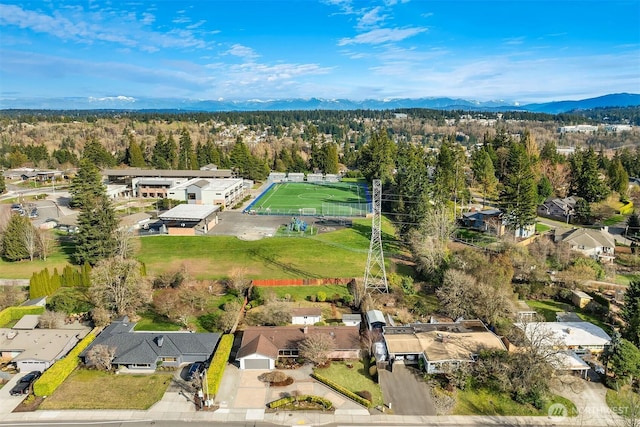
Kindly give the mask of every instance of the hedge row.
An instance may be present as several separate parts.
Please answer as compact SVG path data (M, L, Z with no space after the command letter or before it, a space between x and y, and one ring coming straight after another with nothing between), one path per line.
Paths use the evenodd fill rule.
M282 398L272 402L267 405L269 408L274 409L286 405L295 401L303 401L316 403L320 404L327 410L331 409L333 406L332 402L328 400L318 396L310 395L303 395L296 397L290 396Z
M20 306L18 307L9 307L1 311L0 312L0 326L3 326L7 324L12 321L21 319L25 315L29 315L42 314L46 308L39 306Z
M78 365L80 361L79 354L96 338L95 329L84 338L63 358L59 360L43 373L43 374L34 384L34 394L37 396L50 396L66 379Z
M208 394L210 397L216 395L218 391L224 371L228 362L228 361L233 344L234 338L233 334L225 334L221 338L208 370L207 372Z
M336 383L330 380L315 373L314 372L311 376L315 379L336 391L351 399L360 404L368 408L372 405L371 401L363 398L355 393Z

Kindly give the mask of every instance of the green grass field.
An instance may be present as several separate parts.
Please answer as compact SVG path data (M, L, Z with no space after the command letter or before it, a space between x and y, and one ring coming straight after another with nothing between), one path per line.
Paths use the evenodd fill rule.
M344 183L316 184L303 182L301 183L276 183L249 206L248 211L260 214L283 215L317 215L340 216L365 216L370 210L370 203L367 203L367 190L365 185L357 183Z

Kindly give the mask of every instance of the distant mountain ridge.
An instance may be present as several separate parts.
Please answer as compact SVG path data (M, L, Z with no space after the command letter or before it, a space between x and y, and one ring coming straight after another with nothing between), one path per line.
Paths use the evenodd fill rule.
M301 98L287 99L234 101L220 100L196 100L172 98L137 98L121 96L98 98L82 98L78 97L62 98L0 99L0 109L38 109L61 110L162 110L215 112L232 111L320 110L354 110L358 109L375 110L391 110L417 108L448 110L489 111L493 112L506 111L522 111L555 114L576 110L582 110L603 107L619 107L640 106L640 94L618 93L580 100L566 100L543 103L535 103L520 105L514 102L502 101L472 101L464 99L443 97L414 98L372 99L358 101L346 99Z

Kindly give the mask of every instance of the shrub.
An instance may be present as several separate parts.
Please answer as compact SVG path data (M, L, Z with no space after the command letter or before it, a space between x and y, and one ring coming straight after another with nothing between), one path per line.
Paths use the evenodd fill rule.
M63 383L70 374L78 365L80 361L79 355L96 337L94 330L84 338L63 358L59 360L43 373L43 374L34 384L33 389L35 396L49 396Z
M316 403L321 405L327 410L332 408L333 406L332 402L328 400L318 396L310 395L303 395L298 397L290 396L284 397L275 401L269 403L267 406L272 409L287 405L295 401L303 401Z
M0 326L3 326L7 324L12 321L21 319L24 315L31 314L41 314L45 311L45 307L33 306L26 306L24 307L9 307L1 311L0 312Z
M366 390L363 390L356 393L357 395L371 402L372 400L372 396L370 391Z
M225 334L221 338L207 373L208 389L208 396L215 396L219 388L224 371L226 367L233 344L234 338L233 334Z
M327 296L326 292L320 291L318 292L317 293L317 301L321 302L325 302L327 298Z
M336 391L351 399L360 404L368 408L371 407L371 401L363 398L355 393L336 383L315 373L311 375L312 377L322 383Z

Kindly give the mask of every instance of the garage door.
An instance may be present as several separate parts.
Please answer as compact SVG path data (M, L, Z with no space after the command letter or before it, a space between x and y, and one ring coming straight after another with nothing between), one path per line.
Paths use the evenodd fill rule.
M244 362L245 369L269 369L270 361L269 359L245 359Z

